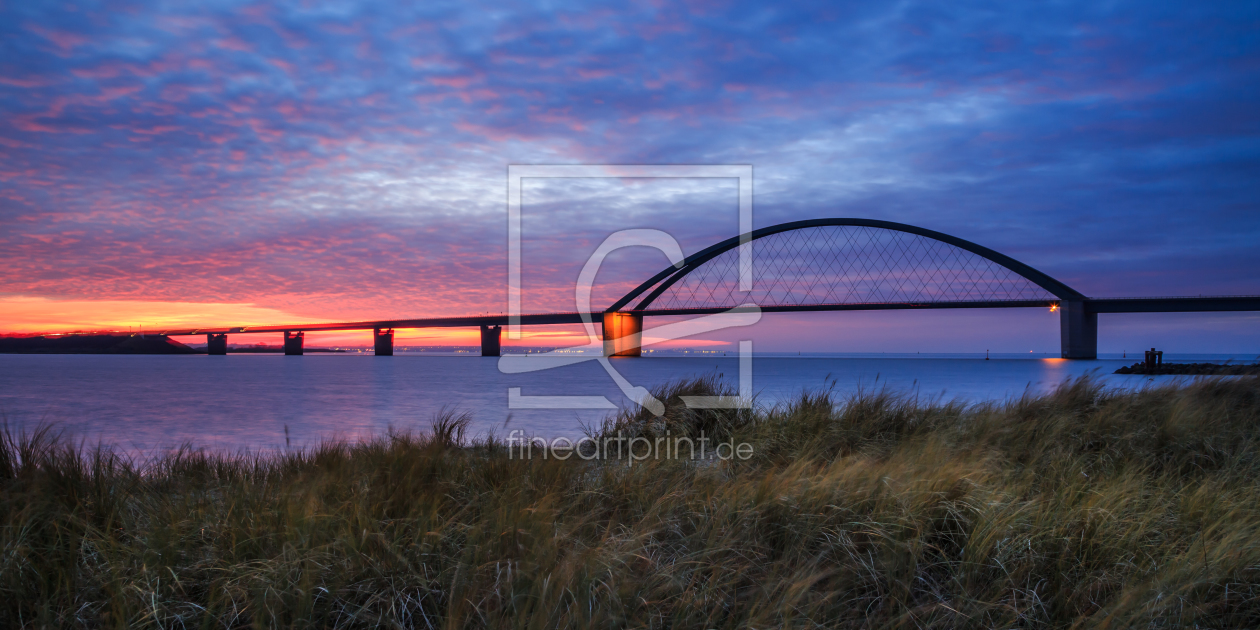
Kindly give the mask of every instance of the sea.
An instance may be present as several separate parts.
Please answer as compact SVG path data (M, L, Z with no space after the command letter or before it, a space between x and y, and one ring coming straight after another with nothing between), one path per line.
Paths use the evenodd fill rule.
M49 424L68 438L93 446L102 444L141 456L183 447L243 453L308 447L327 440L360 441L392 431L424 432L443 411L471 415L470 436L505 435L514 430L539 437L577 437L615 412L638 404L625 394L683 378L716 374L734 388L741 386L740 359L730 352L599 361L593 356L569 365L549 367L545 361L522 372L518 361L458 353L404 353L380 358L367 353L283 355L44 355L0 354L0 420L12 436ZM1141 388L1176 378L1112 374L1117 368L1139 360L1133 356L1069 361L1046 355L897 354L828 354L758 353L746 362L752 372L742 380L757 406L781 405L805 392L829 388L841 397L884 388L923 400L976 402L1002 400L1049 391L1070 379L1090 375L1115 388ZM1168 354L1165 362L1253 362L1254 356Z

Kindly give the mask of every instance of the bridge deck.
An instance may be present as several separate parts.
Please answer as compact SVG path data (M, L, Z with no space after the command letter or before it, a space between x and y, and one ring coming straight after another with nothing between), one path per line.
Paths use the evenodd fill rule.
M1165 312L1259 311L1260 311L1260 296L1195 296L1189 297L1093 298L1086 302L1087 311L1097 313L1142 313Z
M308 332L357 330L492 326L509 324L509 316L505 314L494 315L345 322L175 329L152 332L174 336L209 334L273 333L289 331L303 331ZM1090 298L1085 302L1087 311L1097 313L1260 311L1260 296L1198 296L1194 297ZM761 312L784 312L945 309L970 308L1008 308L1049 307L1058 304L1060 300L1006 300L1002 301L974 301L834 304L760 307ZM582 314L577 312L520 315L519 325L540 325L579 324L583 322ZM722 308L700 308L696 309L664 309L636 311L646 317L716 314L730 310ZM602 312L587 313L592 322L602 322Z

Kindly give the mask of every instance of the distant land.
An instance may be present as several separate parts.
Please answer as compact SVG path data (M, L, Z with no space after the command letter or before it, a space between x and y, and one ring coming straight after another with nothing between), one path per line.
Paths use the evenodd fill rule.
M0 337L0 353L20 354L206 354L205 349L194 348L163 335L147 335L73 334L66 335ZM230 348L230 353L283 353L283 347L246 346ZM345 350L322 348L305 348L304 353L339 353Z

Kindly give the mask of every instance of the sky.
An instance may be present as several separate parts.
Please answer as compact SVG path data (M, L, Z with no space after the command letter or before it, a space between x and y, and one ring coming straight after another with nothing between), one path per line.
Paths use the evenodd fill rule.
M0 332L362 320L506 311L506 175L508 164L751 164L755 174L754 226L821 217L875 218L917 225L974 241L1027 263L1091 297L1260 293L1260 4L1253 2L649 3L119 2L69 4L3 1L0 12ZM527 181L523 196L523 292L526 312L573 310L573 284L588 256L609 234L628 227L665 230L689 253L736 234L738 189L731 180L604 180ZM759 348L778 350L1058 352L1058 316L1041 309L767 315L752 331ZM1153 346L1199 352L1260 352L1260 315L1241 314L1101 315L1100 352ZM596 306L604 306L668 263L658 251L622 250L608 259L596 284ZM476 343L474 330L399 331L399 343ZM536 328L520 344L581 342L572 328ZM748 333L725 330L687 343L720 347ZM365 334L308 338L307 344L367 342Z

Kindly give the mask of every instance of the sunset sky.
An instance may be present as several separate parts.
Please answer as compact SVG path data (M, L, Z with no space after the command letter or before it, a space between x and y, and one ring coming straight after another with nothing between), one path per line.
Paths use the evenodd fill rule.
M755 171L755 227L824 216L884 219L922 226L971 240L1028 263L1091 297L1260 293L1260 2L893 3L435 3L54 3L0 2L0 332L382 319L499 312L506 310L506 176L508 164L753 164ZM527 182L523 200L525 311L573 310L573 283L586 258L607 235L622 228L656 228L673 233L688 254L737 233L737 188L732 181L607 179ZM769 315L753 331L759 348L788 351L1058 352L1058 315L1032 310ZM1157 345L1175 351L1260 353L1260 314L1102 315L1098 350L1104 353ZM644 250L616 253L599 276L595 306L604 306L667 264L664 256ZM475 330L400 331L398 343L476 343ZM580 341L572 329L536 328L522 343L542 345ZM357 334L311 336L306 344L367 342ZM725 331L689 342L709 346L742 337L747 331ZM235 337L233 344L277 340Z

